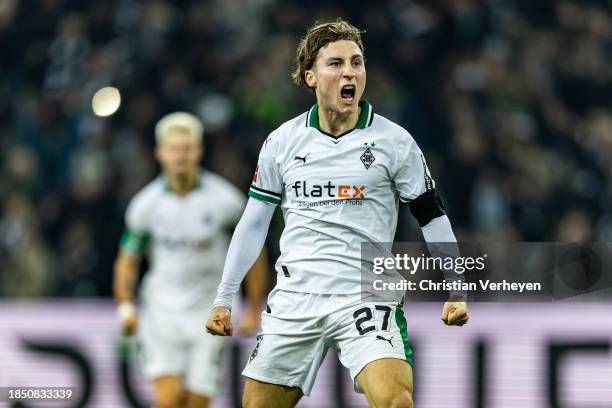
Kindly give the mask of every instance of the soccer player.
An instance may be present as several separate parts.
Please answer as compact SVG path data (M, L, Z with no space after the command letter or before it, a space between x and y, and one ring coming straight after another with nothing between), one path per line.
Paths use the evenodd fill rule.
M294 407L302 395L310 393L319 367L328 349L333 348L351 375L357 392L363 392L373 407L412 407L412 357L401 300L385 302L363 302L360 293L360 244L365 241L392 242L396 230L399 202L407 203L420 225L426 242L457 242L420 149L406 130L374 112L371 104L361 99L366 83L364 51L360 31L344 20L314 25L297 47L294 81L312 90L317 103L306 112L280 126L264 142L249 194L250 199L232 238L217 296L206 326L210 334L232 335L231 313L233 296L264 242L276 204L281 206L286 224L280 241L281 254L276 264L278 283L269 296L266 309L262 314L262 329L256 346L243 373L246 378L243 400L244 407ZM459 298L444 304L442 318L447 325L462 325L468 321L467 305Z
M131 201L126 212L126 230L121 241L119 253L115 263L114 290L124 330L131 331L138 325L138 337L142 347L142 363L145 376L153 382L155 406L159 408L174 407L208 407L211 399L219 389L221 372L220 363L225 340L200 331L202 314L210 310L221 275L231 233L239 219L246 201L242 194L226 180L208 171L202 171L199 166L203 151L203 128L199 119L189 113L177 112L163 117L156 126L156 156L162 168L162 175L142 189ZM260 307L263 299L267 275L265 253L261 254L247 280L250 307L242 322L242 330L253 333L258 328ZM149 267L140 290L142 307L138 315L134 304L134 288L138 273L140 260L147 243L150 247Z

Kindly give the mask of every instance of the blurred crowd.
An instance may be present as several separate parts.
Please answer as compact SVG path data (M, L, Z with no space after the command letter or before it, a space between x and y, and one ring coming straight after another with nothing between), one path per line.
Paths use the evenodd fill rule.
M366 97L378 112L408 128L424 151L459 239L514 241L612 241L612 5L611 1L447 0L334 1L226 0L195 1L145 0L2 0L0 8L0 295L12 297L63 296L108 296L111 291L112 264L123 227L123 214L130 197L159 172L154 156L153 126L163 114L182 109L196 113L206 125L204 166L224 176L246 192L262 141L277 125L306 110L313 102L312 94L291 84L290 75L297 40L313 22L343 17L364 30L367 64ZM108 118L94 117L90 101L97 88L113 84L123 93L119 112ZM401 209L398 240L419 240L420 233L406 208ZM268 242L274 256L283 218L276 217Z

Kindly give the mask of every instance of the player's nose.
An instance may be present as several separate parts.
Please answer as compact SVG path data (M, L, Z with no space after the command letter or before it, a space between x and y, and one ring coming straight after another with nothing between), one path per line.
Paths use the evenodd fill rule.
M356 74L355 70L351 67L349 66L350 67L345 67L345 69L343 71L343 77L346 78L353 78L357 75Z
M354 68L351 64L345 64L343 68L342 75L346 78L353 78L356 76L356 72Z

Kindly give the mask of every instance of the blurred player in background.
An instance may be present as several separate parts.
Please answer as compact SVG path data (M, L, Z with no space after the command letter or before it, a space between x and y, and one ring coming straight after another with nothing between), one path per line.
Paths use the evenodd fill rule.
M230 318L233 299L243 278L263 246L276 204L282 207L285 223L280 243L281 254L276 264L278 283L269 297L258 342L243 373L247 378L242 402L249 408L294 407L302 396L310 393L319 367L330 347L336 350L342 364L349 369L357 392L364 392L372 407L412 408L412 354L400 298L395 301L365 302L361 300L361 242L392 242L395 234L399 202L407 203L420 225L427 242L457 242L420 149L406 130L374 112L372 106L361 98L365 89L366 75L361 32L347 22L339 21L312 26L298 46L294 81L314 91L317 103L307 112L287 122L271 133L263 145L249 195L250 199L232 238L220 286L207 325L207 331L220 335L232 335ZM461 297L452 298L443 307L442 320L449 325L464 325L468 319L467 306ZM461 280L458 275L451 271L445 275L447 280Z
M124 330L133 331L138 326L138 337L142 347L142 363L145 376L153 381L155 406L159 408L184 406L192 408L209 406L211 397L218 393L221 373L220 363L225 339L201 332L202 316L211 307L220 278L231 232L239 219L246 201L242 194L226 180L208 171L201 170L199 164L203 154L203 128L199 119L189 113L177 112L163 117L156 126L156 156L161 166L163 174L144 188L131 200L126 213L126 227L115 264L114 291ZM247 279L249 306L241 325L243 332L252 333L258 329L260 308L267 282L266 255L262 252ZM150 248L149 267L140 291L142 307L138 314L134 305L134 289L137 280L141 256L148 244Z

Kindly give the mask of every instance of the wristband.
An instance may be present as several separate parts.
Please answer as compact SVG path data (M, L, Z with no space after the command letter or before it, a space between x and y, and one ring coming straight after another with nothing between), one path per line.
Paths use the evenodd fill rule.
M218 306L225 307L231 314L232 310L231 306L228 305L224 303L215 303L213 304L213 308L216 307L220 307Z
M128 301L122 301L124 302L120 302L117 308L117 314L119 318L123 321L125 321L133 317L136 313L136 309L133 303Z

